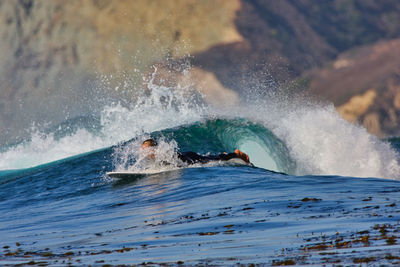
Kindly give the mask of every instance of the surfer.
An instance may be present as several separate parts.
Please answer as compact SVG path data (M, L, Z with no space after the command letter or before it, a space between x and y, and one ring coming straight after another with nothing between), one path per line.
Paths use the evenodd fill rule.
M190 164L194 164L199 163L204 164L213 161L227 161L231 159L236 158L240 159L247 163L250 163L248 155L237 148L233 153L223 153L216 155L209 155L205 156L191 151L185 152L178 152L177 155L180 160L185 163ZM157 142L153 139L146 139L142 144L142 149L151 149L157 146ZM155 158L155 153L149 153L149 157L153 159Z

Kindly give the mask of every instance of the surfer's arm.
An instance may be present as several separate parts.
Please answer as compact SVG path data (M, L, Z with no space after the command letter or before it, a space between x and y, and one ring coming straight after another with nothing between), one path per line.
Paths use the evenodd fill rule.
M210 161L219 161L217 160L227 161L234 158L238 158L248 163L250 163L248 155L244 153L237 149L234 153L222 153L218 155L213 155L203 156L194 152L189 151L189 152L178 153L178 157L181 161L189 164L202 163L206 163Z

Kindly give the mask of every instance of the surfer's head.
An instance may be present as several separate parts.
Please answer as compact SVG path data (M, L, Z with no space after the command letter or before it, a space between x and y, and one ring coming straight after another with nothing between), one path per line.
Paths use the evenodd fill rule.
M153 139L148 139L144 141L143 140L142 147L143 148L150 147L154 147L158 145L157 142Z
M141 146L143 152L145 153L146 157L154 160L155 158L155 149L158 144L157 143L154 139L148 139L144 141L143 142Z

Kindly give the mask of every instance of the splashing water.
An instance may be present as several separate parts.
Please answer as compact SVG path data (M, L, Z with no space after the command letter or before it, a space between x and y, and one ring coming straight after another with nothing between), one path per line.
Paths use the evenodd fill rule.
M177 88L170 88L153 83L155 72L147 85L149 92L141 94L136 103L130 106L124 106L119 103L112 103L104 107L100 115L100 127L98 132L93 133L84 128L80 128L73 132L61 137L56 138L53 133L46 133L42 130L34 129L29 140L12 147L3 149L0 155L0 170L19 169L31 167L77 155L111 146L123 141L125 141L147 132L151 132L184 124L200 120L205 112L205 106L197 101L199 94L192 94L191 88L178 85Z
M367 133L365 129L347 122L339 116L332 106L325 107L310 108L299 111L293 111L288 113L281 121L275 132L279 136L284 137L285 142L290 149L291 155L295 158L298 165L297 174L331 174L362 177L376 177L399 178L400 170L397 153L391 148L389 144L381 141L377 138Z
M0 154L0 170L15 169L27 168L77 155L83 153L96 150L102 148L103 142L100 137L94 135L85 129L79 129L73 134L65 136L59 139L55 138L54 133L46 134L36 129L32 133L30 140L11 148Z
M290 99L274 94L263 97L256 93L252 92L256 97L234 110L220 111L226 117L243 117L263 125L271 130L273 134L285 143L290 155L297 167L288 173L298 175L336 175L362 177L376 177L392 179L400 179L400 166L399 162L400 156L389 144L368 133L363 127L349 123L339 116L333 105L325 105L318 103L312 103L308 100L303 98L295 99ZM270 157L271 152L265 149L260 148L261 143L252 141L245 145L249 148L241 147L244 151L258 150L257 155L269 154L262 160L269 163L270 168L274 164ZM262 161L258 166L263 167Z
M216 109L204 104L200 94L190 85L170 87L155 84L154 80L157 68L146 84L146 89L141 90L136 102L132 104L111 103L103 108L99 116L99 126L95 132L82 127L73 132L57 137L52 133L46 133L42 130L33 130L30 139L17 145L3 149L0 153L0 170L18 169L31 167L115 145L122 141L134 139L144 134L202 121L208 118L243 118L247 121L257 123L270 130L282 143L289 154L296 167L283 170L292 174L301 175L311 174L368 177L400 178L399 155L386 143L369 134L359 126L353 125L341 119L332 105L313 104L303 99L296 101L274 96L258 97L257 101L243 102L233 107ZM242 136L240 140L233 140L238 148L250 154L250 158L260 167L280 171L278 156L271 149L269 137ZM135 154L137 143L124 145L123 150L114 152L120 162L114 165L121 169L130 170L140 167L142 156ZM169 153L176 150L179 145L168 140L159 152L165 157ZM194 140L194 142L210 142L213 140Z
M148 148L144 150L141 147L142 142L151 136L145 135L125 145L118 146L114 149L113 158L113 163L116 172L132 172L139 173L143 172L147 173L153 171L164 171L178 169L178 164L179 164L177 156L178 145L175 140L168 141L161 139L158 140L158 145L155 147Z

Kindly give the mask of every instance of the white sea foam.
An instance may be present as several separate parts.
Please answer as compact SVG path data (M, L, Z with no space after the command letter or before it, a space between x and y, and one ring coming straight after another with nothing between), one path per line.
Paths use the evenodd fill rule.
M45 134L36 129L32 132L30 140L8 149L7 151L0 153L0 170L18 169L31 167L58 160L98 149L103 147L103 140L99 137L92 134L84 129L78 129L75 133L59 139L55 138L53 133Z
M65 136L58 138L52 133L46 134L37 128L32 131L30 140L9 148L0 153L0 170L20 169L27 168L85 153L118 144L119 142L128 140L143 134L201 120L205 110L203 105L198 104L194 104L193 94L190 92L191 88L180 87L174 88L170 88L153 84L153 77L147 84L148 89L147 94L143 93L134 105L128 106L124 106L119 103L114 103L104 107L100 115L100 131L96 133L91 132L83 128Z
M297 163L299 174L330 174L363 177L373 177L400 178L400 167L398 163L398 156L388 144L371 135L362 127L350 124L341 118L331 105L329 107L314 109L307 109L300 112L291 112L280 122L280 126L276 132L280 135L284 136L285 141Z
M258 97L256 101L252 101L223 110L212 109L196 102L192 88L179 87L171 88L153 84L154 74L147 85L148 90L144 90L134 105L124 105L116 103L105 106L100 115L100 129L97 133L81 128L70 134L56 138L53 133L46 134L38 129L32 131L31 139L20 144L0 152L0 170L27 168L111 146L147 133L199 121L206 117L242 117L248 120L263 124L284 142L296 166L290 174L303 175L337 175L363 177L379 177L400 179L399 155L388 144L369 134L362 127L351 124L341 119L332 105L326 105L314 104L304 99L296 101L274 96L264 97ZM259 151L265 144L254 144L246 150L246 140L238 140L238 144L244 144L241 149L250 153L250 158L255 158L258 166L272 169L277 168L275 162L268 156L270 151ZM118 166L125 169L129 169L127 163L131 160L129 154L134 155L134 146L131 152L127 146L118 156L122 161ZM140 160L140 155L134 159Z
M141 149L142 142L151 137L148 135L144 135L131 142L122 146L118 146L114 149L113 158L114 171L123 172L148 173L154 171L164 171L178 169L180 163L177 157L178 144L173 140L167 141L162 138L157 140L158 146L145 149Z
M273 131L273 133L285 143L297 167L292 174L301 175L336 175L362 177L377 177L393 179L400 179L399 154L393 150L389 144L368 133L363 127L349 123L339 116L333 105L314 104L304 99L287 101L278 100L274 97L258 102L240 112L248 117L255 119Z

